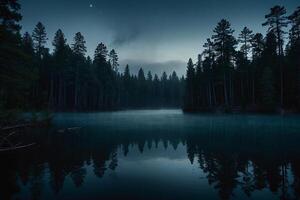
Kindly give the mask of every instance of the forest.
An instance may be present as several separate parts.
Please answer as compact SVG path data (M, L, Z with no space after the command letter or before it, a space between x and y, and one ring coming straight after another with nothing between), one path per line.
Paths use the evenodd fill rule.
M265 22L261 24L267 28L266 36L260 33L254 33L247 26L235 37L229 21L222 19L215 28L212 35L203 46L204 50L198 57L197 62L193 63L192 59L188 60L186 77L178 77L175 71L171 74L153 75L150 71L145 73L141 67L137 75L130 73L130 66L126 66L124 71L120 72L117 52L113 49L109 50L105 44L99 43L92 58L86 55L87 50L84 37L80 32L76 33L72 42L68 44L62 29L58 29L52 42L53 51L46 45L47 39L46 27L39 21L32 33L26 32L22 34L20 23L22 16L20 12L21 6L17 1L9 0L5 1L1 0L0 11L0 111L13 110L87 111L98 111L134 108L182 107L184 111L223 111L227 112L240 111L260 112L287 111L300 111L300 6L288 16L285 7L275 5L265 17Z
M105 44L101 43L98 44L94 54L94 59L87 56L84 36L79 32L75 34L73 42L69 45L66 40L63 31L58 29L52 42L53 48L52 53L46 45L48 39L45 26L40 22L38 22L32 33L26 32L21 36L21 27L19 23L23 16L19 13L20 7L17 1L1 1L1 5L0 20L1 20L0 39L0 66L0 110L28 110L73 111L95 111L114 110L130 108L175 107L180 107L183 94L183 86L184 78L179 78L175 71L168 76L165 72L161 75L153 74L149 71L146 75L141 67L137 75L130 73L130 66L126 66L124 72L119 72L118 55L114 49L109 50Z
M184 107L185 111L208 111L219 110L227 112L241 111L256 112L294 112L300 110L300 20L300 6L292 14L288 15L284 6L274 6L265 17L265 22L261 25L267 28L267 33L265 37L260 33L255 33L247 27L243 28L236 39L233 30L229 21L222 19L217 25L213 31L213 35L209 38L203 46L205 50L199 55L196 63L189 59L187 68Z

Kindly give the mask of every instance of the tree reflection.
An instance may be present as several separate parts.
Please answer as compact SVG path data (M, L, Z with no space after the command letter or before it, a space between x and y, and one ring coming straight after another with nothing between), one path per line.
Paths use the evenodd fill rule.
M84 186L88 171L90 165L95 176L102 178L108 170L114 171L119 167L118 160L119 155L127 156L134 147L143 155L146 150L151 151L158 148L160 143L163 147L159 151L166 151L171 148L176 151L181 142L186 148L186 156L192 165L197 165L205 173L207 182L218 194L220 199L232 199L240 190L249 198L256 191L267 189L281 199L300 199L300 149L296 148L300 136L291 135L283 141L282 135L274 133L271 137L267 129L256 134L247 126L247 134L237 135L239 129L233 130L229 127L219 129L209 123L209 127L201 133L184 133L175 131L154 133L151 131L141 134L137 131L133 131L128 134L121 134L117 131L106 134L93 134L91 130L87 129L76 135L70 134L49 133L37 134L35 140L40 143L39 147L30 151L0 156L7 161L0 165L0 174L3 187L0 187L0 194L3 199L10 199L19 193L22 186L30 185L31 199L42 199L44 185L48 183L55 195L62 191L67 178L70 178L76 187Z

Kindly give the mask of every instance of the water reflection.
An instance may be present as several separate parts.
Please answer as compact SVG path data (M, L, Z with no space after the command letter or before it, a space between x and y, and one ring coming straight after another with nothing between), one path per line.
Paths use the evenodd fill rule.
M300 193L300 154L299 141L300 119L296 117L254 116L209 116L183 115L179 113L153 114L147 115L143 113L137 116L131 113L119 114L108 114L85 114L81 116L69 114L59 116L53 128L29 133L25 136L27 140L33 140L40 145L31 150L12 154L1 154L0 176L1 180L0 194L1 199L67 199L97 199L101 198L108 199L184 199L246 199L250 197L262 199L299 199ZM82 126L81 130L75 133L58 133L57 129L76 126Z

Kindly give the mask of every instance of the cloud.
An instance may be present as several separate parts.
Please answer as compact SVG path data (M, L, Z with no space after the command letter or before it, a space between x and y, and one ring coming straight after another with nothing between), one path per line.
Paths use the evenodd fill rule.
M116 32L113 39L112 44L113 46L118 47L128 44L138 39L141 34L140 30L137 28L131 28L133 29L121 30L116 30Z
M186 64L184 61L176 60L172 60L164 62L153 62L141 60L133 60L129 59L125 60L121 60L120 62L121 66L120 68L120 72L124 72L123 71L127 63L130 67L130 70L132 74L137 74L139 69L143 67L145 74L149 71L153 72L152 73L152 74L156 74L160 77L163 72L167 72L165 73L170 74L174 71L176 71L177 75L180 76L185 75L186 68Z

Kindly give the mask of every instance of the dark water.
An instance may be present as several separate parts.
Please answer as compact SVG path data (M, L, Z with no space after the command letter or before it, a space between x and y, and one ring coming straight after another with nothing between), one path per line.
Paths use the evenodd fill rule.
M38 130L24 134L24 141L29 142L33 141L38 144L32 149L10 154L1 154L0 176L1 180L0 199L123 199L239 199L300 199L300 117L296 116L222 115L186 115L177 110L158 110L156 111L132 111L105 113L73 114L57 114L53 126L48 130ZM78 126L83 128L70 132L62 132L57 130Z

